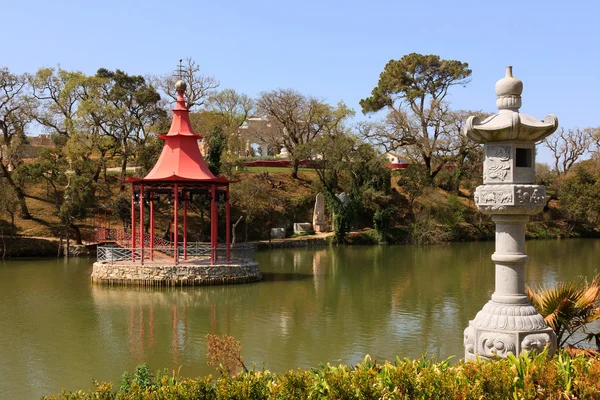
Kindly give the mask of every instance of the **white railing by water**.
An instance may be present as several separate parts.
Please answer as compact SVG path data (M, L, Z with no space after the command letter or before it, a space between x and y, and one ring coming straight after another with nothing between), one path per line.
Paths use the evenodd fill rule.
M183 243L178 243L178 262L193 261L202 263L211 264L211 256L215 256L217 264L235 263L236 264L246 264L254 261L255 246L244 243L232 245L229 250L224 245L212 249L209 243L195 242L187 243L186 249L183 248ZM174 261L174 246L155 247L153 248L146 247L142 248L138 247L126 247L102 245L97 247L97 262L113 263L126 261L133 262L139 262L143 259L147 263L158 263L162 262L169 263Z

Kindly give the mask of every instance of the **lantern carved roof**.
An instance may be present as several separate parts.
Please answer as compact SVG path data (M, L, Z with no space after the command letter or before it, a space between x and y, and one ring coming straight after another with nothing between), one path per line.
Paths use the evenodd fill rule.
M512 76L512 66L507 66L506 71L506 77L498 81L495 86L497 98L496 103L499 112L481 121L475 115L468 118L465 125L464 134L474 141L481 143L500 141L521 141L536 142L543 139L554 132L558 127L558 119L553 115L547 115L542 122L526 114L522 114L518 111L521 106L521 95L523 88L522 81Z

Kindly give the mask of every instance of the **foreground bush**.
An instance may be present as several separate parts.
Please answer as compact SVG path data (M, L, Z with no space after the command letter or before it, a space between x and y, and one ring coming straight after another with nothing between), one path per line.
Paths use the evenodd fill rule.
M117 392L110 383L94 384L95 388L88 392L64 393L44 398L48 400L66 400L95 399L99 400L160 399L405 399L600 399L600 359L579 356L573 358L563 351L550 359L544 354L533 356L523 355L493 362L460 363L453 365L446 361L397 359L395 363L375 364L368 355L363 362L355 367L326 365L316 369L289 371L283 374L275 374L268 371L250 371L233 377L226 375L214 380L210 377L192 379L173 376L160 372L151 378L146 365L138 366L132 378L126 373Z

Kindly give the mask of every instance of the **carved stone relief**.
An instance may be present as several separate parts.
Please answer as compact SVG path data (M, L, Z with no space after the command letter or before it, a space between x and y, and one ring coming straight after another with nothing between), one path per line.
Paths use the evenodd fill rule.
M520 188L516 190L516 195L517 203L523 204L524 203L533 203L535 204L545 202L545 193L543 193L537 188Z
M531 214L539 212L546 202L545 189L542 185L511 185L513 184L504 185L500 184L492 185L487 184L478 187L474 194L475 203L482 212L487 212L496 211L503 213L515 214L521 212L525 214Z
M472 327L468 326L464 331L464 345L466 352L473 354L475 353L475 331Z
M479 339L480 349L484 356L492 358L499 357L506 357L509 353L516 354L516 344L513 336L506 334L500 334L493 332L486 332L481 334Z
M509 190L483 190L475 193L475 200L476 204L512 204L513 198L512 190L508 189Z
M486 150L486 162L487 166L484 170L484 180L504 182L509 176L511 169L510 146L489 146Z
M536 333L525 336L521 343L521 350L541 352L548 346L551 346L552 342L549 334L545 333Z

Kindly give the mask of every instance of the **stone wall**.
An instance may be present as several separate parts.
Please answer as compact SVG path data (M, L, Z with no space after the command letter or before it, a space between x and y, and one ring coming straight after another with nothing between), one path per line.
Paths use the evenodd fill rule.
M91 278L94 283L147 286L186 286L252 282L263 279L256 261L244 264L198 265L143 265L112 264L100 262L94 262Z
M78 245L70 244L69 249L69 257L87 257L96 256L96 245ZM63 241L63 246L66 251L66 246Z
M261 250L279 248L286 248L309 247L317 247L328 246L331 236L312 237L313 236L303 236L296 238L278 239L274 239L270 241L265 241L253 242L257 249Z

